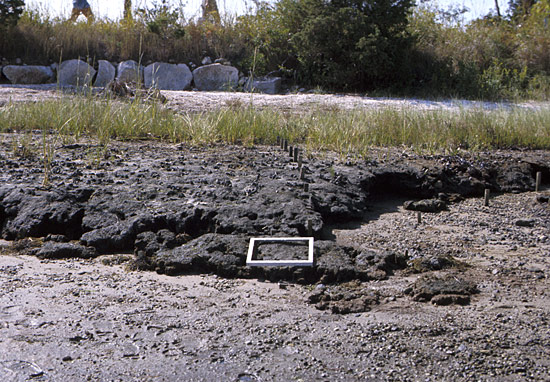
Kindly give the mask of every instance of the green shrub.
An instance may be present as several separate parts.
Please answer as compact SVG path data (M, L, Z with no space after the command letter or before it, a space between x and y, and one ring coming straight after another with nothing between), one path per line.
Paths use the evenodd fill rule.
M524 15L521 19L515 18L509 19L490 16L463 24L458 16L460 11L448 12L429 5L423 5L416 8L410 18L408 29L415 40L411 70L413 79L411 92L440 96L470 98L479 98L495 100L534 97L541 99L548 99L546 90L550 75L550 29L544 24L548 17L550 9L546 10L545 4L550 4L550 0L541 0L534 5L529 15Z
M148 31L159 36L164 40L167 40L172 38L177 39L182 37L185 35L185 31L182 18L180 12L171 8L168 4L167 0L161 0L160 3L155 1L150 8L142 8L138 9L137 13L147 27Z
M335 0L327 2L322 0L298 0L303 16L303 20L299 29L290 39L298 60L302 80L308 83L332 89L355 90L372 89L376 87L388 87L402 80L400 59L408 48L408 41L405 31L407 16L413 1Z
M281 69L291 76L293 76L296 65L295 55L290 44L289 37L296 33L297 27L290 25L292 22L292 17L288 12L291 5L295 4L293 0L281 0L277 5L273 6L264 2L259 3L255 13L239 16L236 23L236 29L243 42L248 46L252 47L256 54L245 58L242 66L244 71L249 73L254 66L256 75L261 75ZM285 7L281 6L284 2L289 4Z

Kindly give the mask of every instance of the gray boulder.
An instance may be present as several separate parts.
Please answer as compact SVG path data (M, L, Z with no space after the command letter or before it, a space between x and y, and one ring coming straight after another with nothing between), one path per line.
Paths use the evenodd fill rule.
M267 77L269 78L248 79L245 85L245 90L252 92L258 92L268 94L278 94L280 91L282 79L279 77Z
M79 86L90 85L94 76L96 72L95 69L82 60L75 59L62 62L58 69L58 81L61 86Z
M193 71L193 77L195 85L198 90L205 91L225 90L234 88L237 86L239 77L238 75L238 71L235 67L227 66L216 63L216 64L201 66Z
M119 63L117 70L117 78L116 76L117 81L139 83L143 83L143 69L136 61L132 60L128 60Z
M116 70L114 66L108 61L104 60L98 60L98 70L96 78L93 86L100 87L105 87L110 82L114 80L116 74Z
M6 78L13 84L40 84L50 82L54 79L54 74L51 68L47 66L19 65L9 65L4 67L2 71Z
M162 90L184 90L190 87L193 77L191 72L187 65L183 64L153 63L144 68L144 83L147 88L153 87Z

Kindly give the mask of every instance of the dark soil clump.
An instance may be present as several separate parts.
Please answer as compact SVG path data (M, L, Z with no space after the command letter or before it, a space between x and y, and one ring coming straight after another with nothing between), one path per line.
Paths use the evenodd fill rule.
M424 302L430 301L436 305L444 305L457 304L464 305L470 303L470 295L480 292L474 283L454 274L448 274L440 277L430 275L421 277L412 285L405 290L405 293L411 295L414 300Z

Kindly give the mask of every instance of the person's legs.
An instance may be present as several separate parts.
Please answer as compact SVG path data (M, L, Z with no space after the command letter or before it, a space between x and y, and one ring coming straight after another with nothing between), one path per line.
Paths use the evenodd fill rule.
M70 19L71 22L75 22L80 14L82 14L87 18L88 22L90 22L94 21L94 17L93 12L92 12L90 7L88 7L83 9L73 8L72 13Z
M72 22L76 21L81 12L81 10L73 7L71 16L70 19L71 23Z
M87 18L88 22L92 22L94 19L94 17L93 12L92 12L90 7L87 7L81 11L83 15Z

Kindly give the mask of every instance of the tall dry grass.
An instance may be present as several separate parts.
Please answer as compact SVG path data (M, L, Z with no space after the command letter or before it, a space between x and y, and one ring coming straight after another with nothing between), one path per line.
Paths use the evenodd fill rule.
M0 36L0 50L5 58L19 58L28 64L37 64L52 63L75 58L85 58L92 62L101 59L117 62L129 59L144 62L156 61L186 63L192 62L198 65L205 56L216 58L222 57L237 65L248 60L253 53L253 48L238 28L235 17L227 16L220 25L207 22L199 23L194 20L187 20L182 26L173 22L156 24L152 21L137 17L133 19L116 21L105 19L96 19L93 23L81 22L74 23L58 18L52 18L32 9L26 11L15 28Z

